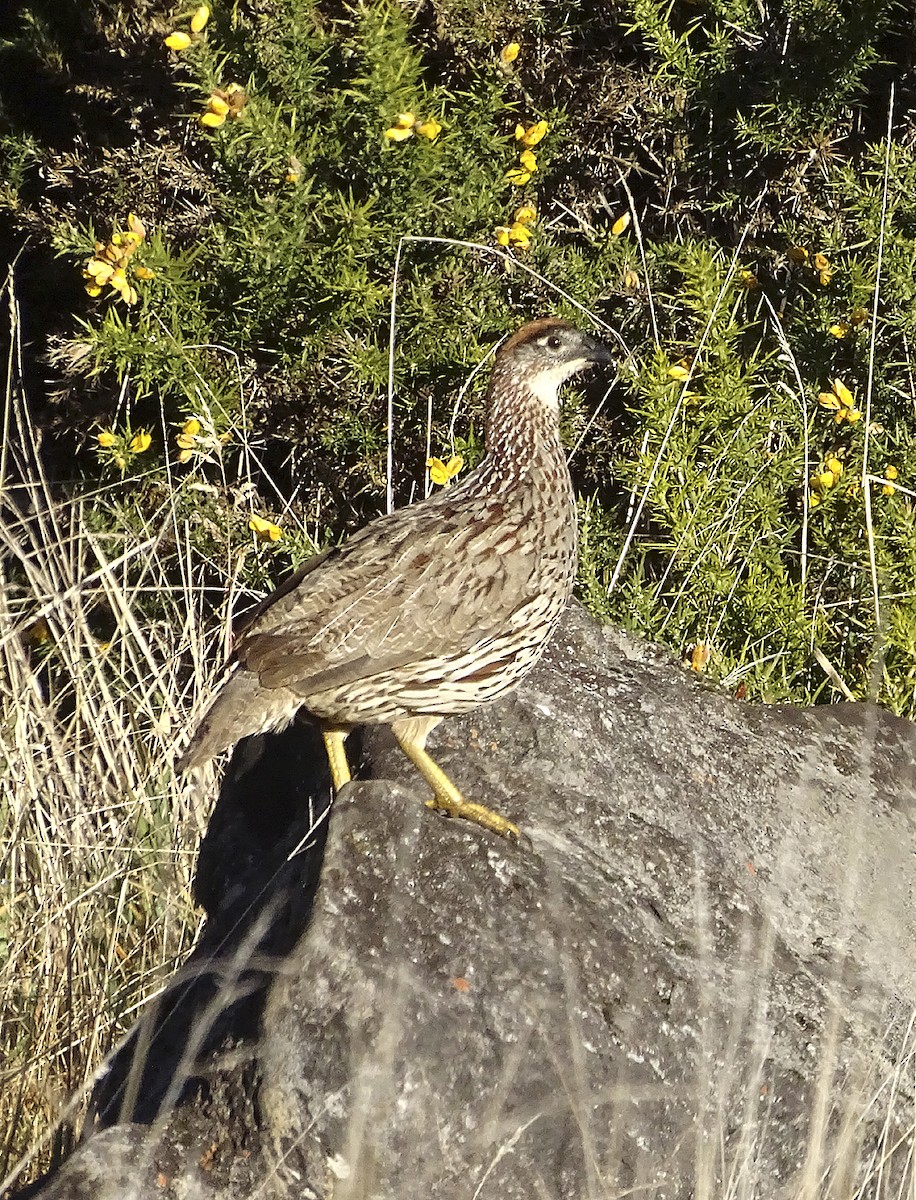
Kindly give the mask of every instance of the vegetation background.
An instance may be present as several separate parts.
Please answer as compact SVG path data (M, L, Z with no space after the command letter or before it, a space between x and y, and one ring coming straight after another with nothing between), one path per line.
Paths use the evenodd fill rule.
M225 649L229 621L310 553L432 486L427 459L476 461L482 449L480 361L520 321L552 311L604 329L620 351L617 382L571 393L565 421L581 509L580 596L592 611L666 644L690 667L752 702L876 699L906 717L916 711L916 533L914 529L916 171L914 9L884 0L403 0L216 0L211 11L152 0L17 0L0 14L0 241L5 265L6 361L0 476L0 826L0 1180L30 1151L21 1179L34 1175L68 1147L93 1070L193 942L198 920L188 882L206 811L170 771L175 743L206 699Z

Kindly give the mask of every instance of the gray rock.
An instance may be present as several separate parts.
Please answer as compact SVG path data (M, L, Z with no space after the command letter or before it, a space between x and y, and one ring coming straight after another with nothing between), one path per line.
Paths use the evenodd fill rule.
M390 781L351 784L335 805L310 922L302 937L272 940L260 1037L249 1048L260 1086L243 1092L257 1107L257 1137L242 1102L212 1125L212 1140L252 1146L245 1168L257 1196L463 1200L583 1200L649 1189L654 1197L739 1197L890 1196L911 1183L913 1011L916 1007L916 863L916 734L910 724L869 705L796 709L742 704L712 689L661 652L572 610L541 666L512 698L441 726L429 747L466 792L520 822L529 840L517 846L422 808L422 782L380 730L364 736L364 775ZM223 900L236 915L244 887L206 886L216 929ZM181 1125L180 1109L155 1129L160 1149ZM232 821L223 820L221 861L229 863ZM46 1196L99 1196L89 1188ZM289 847L290 828L281 828L276 843ZM244 776L257 796L257 767Z

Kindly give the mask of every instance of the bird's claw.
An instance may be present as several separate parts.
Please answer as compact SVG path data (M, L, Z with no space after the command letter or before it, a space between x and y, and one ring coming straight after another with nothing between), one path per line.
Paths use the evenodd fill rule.
M440 797L434 797L426 802L426 807L444 813L449 816L467 820L498 834L512 841L519 841L522 835L519 827L498 813L482 805L462 800Z

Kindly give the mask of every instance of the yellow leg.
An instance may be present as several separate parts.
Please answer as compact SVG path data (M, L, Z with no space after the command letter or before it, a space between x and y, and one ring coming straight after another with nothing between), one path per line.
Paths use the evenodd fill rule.
M351 775L346 755L344 743L349 731L338 729L323 729L322 734L328 758L335 794L347 783L351 781Z
M428 807L446 812L450 816L463 818L513 840L517 840L521 834L519 828L507 819L482 805L466 801L454 784L426 751L423 744L425 737L421 739L402 729L393 726L393 731L403 751L416 766L434 791L434 799L426 802Z

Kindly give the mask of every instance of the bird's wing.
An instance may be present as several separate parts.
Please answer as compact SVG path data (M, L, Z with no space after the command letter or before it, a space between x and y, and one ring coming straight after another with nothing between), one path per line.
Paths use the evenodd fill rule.
M514 613L531 599L533 579L541 551L522 516L480 509L469 516L462 508L426 504L373 521L345 545L327 554L319 564L309 563L268 600L237 644L236 657L268 687L287 687L306 695L409 665L466 652L504 632Z

